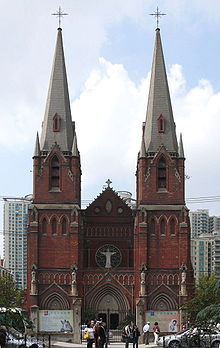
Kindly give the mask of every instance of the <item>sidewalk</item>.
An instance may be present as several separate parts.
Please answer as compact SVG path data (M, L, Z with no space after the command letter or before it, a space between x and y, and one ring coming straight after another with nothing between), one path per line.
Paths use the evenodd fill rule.
M60 348L86 348L86 342L81 344L77 344L64 342L53 342L52 340L51 345L51 346L55 348L55 347ZM123 348L125 347L125 343L121 342L116 342L108 344L108 348ZM151 342L150 344L146 346L145 344L138 344L138 347L141 348L151 348L156 347L158 346ZM131 348L133 347L133 344L130 343L129 346Z

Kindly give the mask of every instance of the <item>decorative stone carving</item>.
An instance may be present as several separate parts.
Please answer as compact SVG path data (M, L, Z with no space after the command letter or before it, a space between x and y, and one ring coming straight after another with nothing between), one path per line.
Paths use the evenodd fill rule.
M77 281L76 279L78 267L76 263L75 262L72 266L71 279L72 277L71 282L71 293L73 296L77 296L78 295L77 288Z
M96 261L99 266L102 267L109 269L110 268L114 268L118 266L121 262L121 254L118 248L117 248L112 245L104 245L103 247L99 248L96 254Z
M30 290L31 295L37 295L37 284L36 275L37 267L34 263L31 268L31 292Z

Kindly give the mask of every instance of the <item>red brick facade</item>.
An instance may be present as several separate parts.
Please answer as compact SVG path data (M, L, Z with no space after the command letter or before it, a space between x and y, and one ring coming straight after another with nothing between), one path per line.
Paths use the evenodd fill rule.
M155 143L160 143L159 148L151 150L144 148L148 142L145 137L138 158L136 178L137 186L137 209L131 209L109 185L86 209L81 209L81 177L80 156L78 152L74 126L72 134L66 131L73 144L63 150L61 145L50 139L60 139L61 144L65 144L62 138L64 121L58 112L49 114L45 122L44 135L45 143L40 146L38 139L33 160L34 171L33 176L34 195L29 217L28 238L28 267L27 290L28 308L51 309L72 309L76 300L81 300L83 313L90 310L103 315L111 309L113 326L119 323L126 314L135 313L136 305L144 319L144 310L177 310L180 304L190 297L193 278L190 256L190 224L184 197L184 160L183 149L178 153L175 143L176 134L170 132L174 140L172 145L167 135L169 130L175 129L171 116L166 116L166 110L162 113L156 114L155 139ZM61 31L59 28L57 50L62 51ZM48 98L50 104L58 104L51 93ZM174 151L166 150L170 145L174 147ZM56 63L56 69L63 63ZM50 148L48 142L53 144Z

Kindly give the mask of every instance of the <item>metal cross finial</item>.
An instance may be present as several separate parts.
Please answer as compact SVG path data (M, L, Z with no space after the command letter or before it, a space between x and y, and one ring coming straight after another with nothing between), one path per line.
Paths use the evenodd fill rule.
M109 178L106 182L108 186L109 188L110 186L110 185L112 182Z
M154 16L155 16L157 24L157 29L159 26L159 18L162 16L166 15L166 14L159 11L158 6L157 9L154 13L148 14Z
M59 9L56 13L52 13L52 15L55 15L58 19L59 17L59 28L61 28L61 18L66 15L68 15L68 13L66 13L62 12L61 7L59 7Z

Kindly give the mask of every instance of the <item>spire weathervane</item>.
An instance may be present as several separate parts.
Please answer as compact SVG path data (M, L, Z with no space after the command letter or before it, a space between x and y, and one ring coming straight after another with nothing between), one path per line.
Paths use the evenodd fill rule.
M52 15L55 15L58 19L59 17L59 28L61 28L61 18L65 16L66 15L68 15L68 13L66 13L62 12L61 7L59 7L59 9L56 13L52 13Z
M159 11L158 6L156 10L154 13L148 14L154 16L155 16L157 24L157 28L159 28L159 18L162 16L166 15L166 14Z

